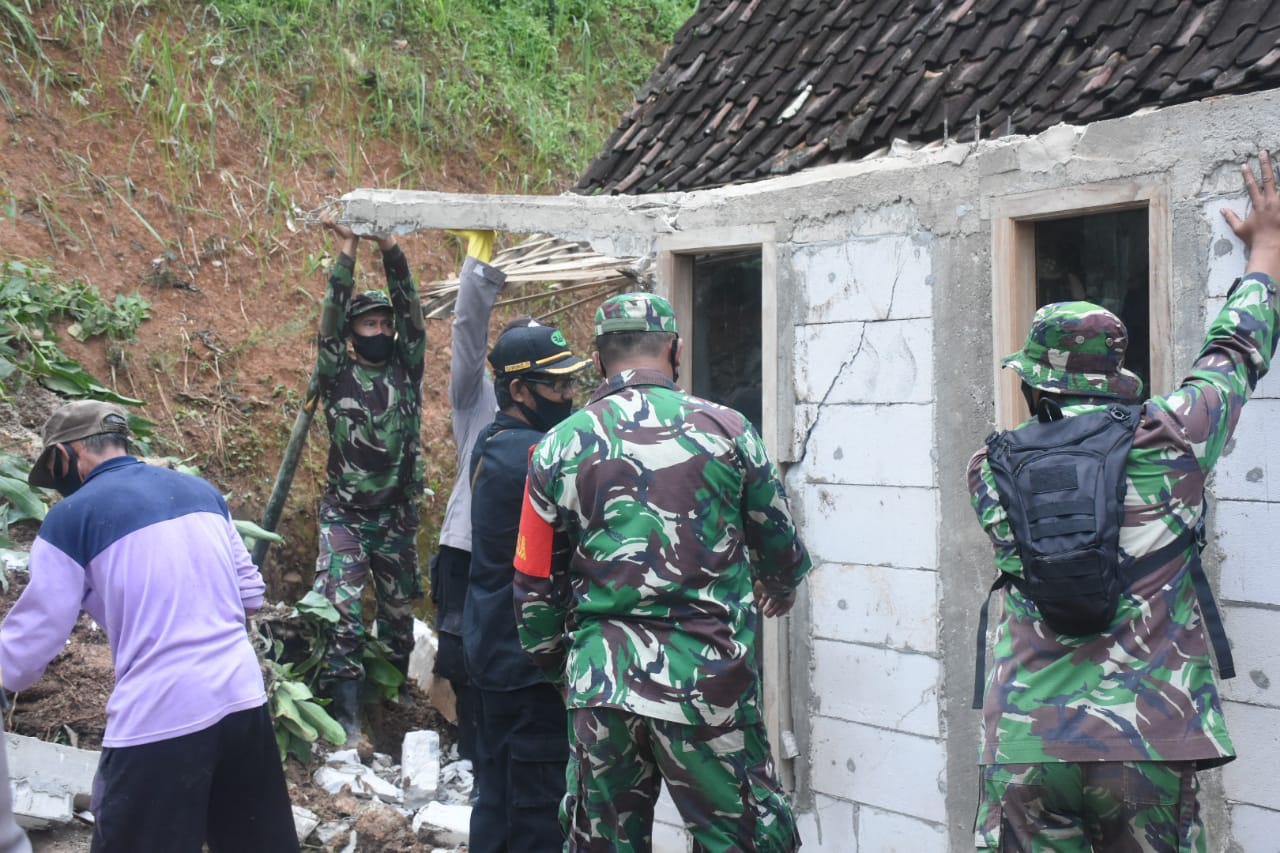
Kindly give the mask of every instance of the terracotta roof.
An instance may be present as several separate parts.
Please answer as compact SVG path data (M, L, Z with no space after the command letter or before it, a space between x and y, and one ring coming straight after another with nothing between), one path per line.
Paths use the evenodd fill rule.
M579 192L636 193L692 189L755 180L823 163L860 158L899 139L917 143L1038 132L1060 122L1081 124L1208 96L1270 88L1280 83L1280 0L704 0L577 186Z

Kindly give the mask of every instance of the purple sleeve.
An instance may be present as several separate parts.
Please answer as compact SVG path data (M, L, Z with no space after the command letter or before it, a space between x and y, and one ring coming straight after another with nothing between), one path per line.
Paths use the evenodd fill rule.
M236 571L241 602L246 611L256 610L262 606L264 598L265 583L259 569L253 562L238 532L229 519L226 524L231 550L231 557Z
M0 627L0 673L4 688L13 691L23 690L38 680L54 657L62 650L75 624L82 606L85 588L85 570L60 550L43 539L37 538L32 548L30 558L30 582Z

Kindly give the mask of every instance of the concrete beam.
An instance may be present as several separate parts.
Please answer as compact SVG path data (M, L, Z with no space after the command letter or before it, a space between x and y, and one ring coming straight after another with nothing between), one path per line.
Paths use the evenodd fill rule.
M100 755L97 751L83 750L6 732L7 757L14 791L14 812L18 823L27 828L40 828L71 821L77 809L87 808Z
M580 195L538 196L465 194L423 191L356 189L338 200L344 205L343 221L359 234L388 233L404 234L427 229L489 229L523 234L548 233L565 240L587 242L599 251L619 257L650 255L653 237L679 231L677 220L685 193L638 196L584 196Z

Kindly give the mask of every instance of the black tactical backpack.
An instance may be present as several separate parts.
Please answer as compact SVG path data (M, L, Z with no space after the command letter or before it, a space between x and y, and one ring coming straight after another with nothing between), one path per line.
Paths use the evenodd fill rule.
M1066 418L1054 406L1043 407L1038 421L1018 429L994 433L987 440L987 458L1016 543L1023 570L1021 577L1002 573L989 592L1011 584L1033 603L1050 629L1062 635L1083 636L1100 633L1111 626L1122 592L1135 580L1167 563L1196 540L1199 544L1191 565L1195 586L1223 678L1234 677L1233 663L1212 594L1200 565L1199 551L1203 546L1203 513L1197 526L1163 548L1138 560L1120 561L1119 542L1126 486L1125 466L1143 406L1112 404L1098 411ZM981 707L989 594L980 614L974 708Z

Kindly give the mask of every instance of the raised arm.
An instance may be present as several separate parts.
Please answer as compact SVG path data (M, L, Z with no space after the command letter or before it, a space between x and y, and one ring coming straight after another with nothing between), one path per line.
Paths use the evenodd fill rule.
M394 235L375 237L381 251L389 296L392 303L396 333L396 347L401 359L421 376L426 350L426 331L421 306L407 260Z
M338 222L336 211L331 211L321 218L321 223L341 240L339 254L331 267L326 295L323 304L318 337L319 354L317 368L322 392L326 390L336 375L342 359L346 352L345 333L346 313L352 296L355 258L359 239L350 228Z
M449 393L450 406L456 414L471 408L483 397L484 367L488 346L488 335L491 313L499 291L505 282L506 276L502 271L469 254L463 265L452 327L451 362Z

